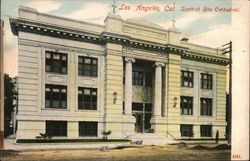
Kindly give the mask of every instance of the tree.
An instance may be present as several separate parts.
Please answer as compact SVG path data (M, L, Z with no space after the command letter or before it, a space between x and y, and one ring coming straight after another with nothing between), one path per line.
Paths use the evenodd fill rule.
M11 120L12 118L12 114L16 105L13 104L14 100L18 99L17 98L17 92L15 88L15 86L16 82L14 78L11 78L8 74L4 74L4 133L5 137L11 134L12 134L13 131L11 126L10 125Z

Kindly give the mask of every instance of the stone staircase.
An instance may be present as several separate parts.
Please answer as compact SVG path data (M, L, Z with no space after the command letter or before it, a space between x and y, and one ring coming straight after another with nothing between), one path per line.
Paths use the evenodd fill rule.
M144 134L139 133L134 135L133 135L128 138L130 141L131 139L132 144L136 144L151 145L163 145L177 143L179 142L175 140L174 139L169 137L156 135L155 133L142 133Z

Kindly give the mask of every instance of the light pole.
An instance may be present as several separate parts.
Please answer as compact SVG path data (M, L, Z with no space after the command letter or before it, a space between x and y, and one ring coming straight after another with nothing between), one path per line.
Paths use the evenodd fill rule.
M229 52L229 87L228 102L227 117L228 115L227 124L228 124L227 127L227 132L228 142L230 145L231 141L231 135L232 119L232 41L229 42L229 43L222 45L223 49L221 50L225 51L221 54L225 55L223 54L228 54Z

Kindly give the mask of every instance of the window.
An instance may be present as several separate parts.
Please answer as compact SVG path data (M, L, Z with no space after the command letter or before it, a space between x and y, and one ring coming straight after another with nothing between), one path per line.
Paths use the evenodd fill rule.
M67 74L67 54L55 52L50 51L46 51L46 72L52 72L56 73Z
M133 82L133 85L143 86L143 72L133 71L133 78L132 76L133 80L132 78Z
M193 125L182 125L180 126L181 136L184 137L193 137L194 133L193 135Z
M151 87L152 85L152 73L150 72L145 72L145 86Z
M67 107L67 88L66 86L52 85L47 85L46 83L45 88L45 96L46 94L45 107L47 108L51 108L66 109Z
M210 74L201 73L201 88L204 89L212 89L213 76L214 75Z
M88 76L97 77L97 74L98 62L97 58L83 57L79 56L78 59L78 73L79 75Z
M212 125L201 125L200 128L201 137L212 137Z
M201 98L200 101L201 111L201 115L210 116L212 116L212 99L208 98Z
M79 122L79 136L97 136L98 127L98 123L96 122Z
M181 107L181 114L186 115L192 115L193 113L193 97L191 97L181 96L181 105L180 103Z
M50 136L63 136L67 137L67 121L46 121L46 134Z
M96 110L97 108L97 89L93 88L87 88L79 87L78 90L78 109L91 110Z
M181 73L181 86L186 87L193 87L193 79L194 73L193 72L185 71L182 70Z

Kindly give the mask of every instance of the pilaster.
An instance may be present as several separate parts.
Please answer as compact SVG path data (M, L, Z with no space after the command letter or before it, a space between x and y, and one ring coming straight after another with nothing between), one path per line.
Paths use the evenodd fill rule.
M181 65L180 67L181 60L181 56L176 54L171 54L170 52L169 56L168 73L168 87L167 85L168 90L167 107L168 107L167 112L168 124L168 128L167 130L169 134L174 136L176 137L180 137L180 92L180 79Z

